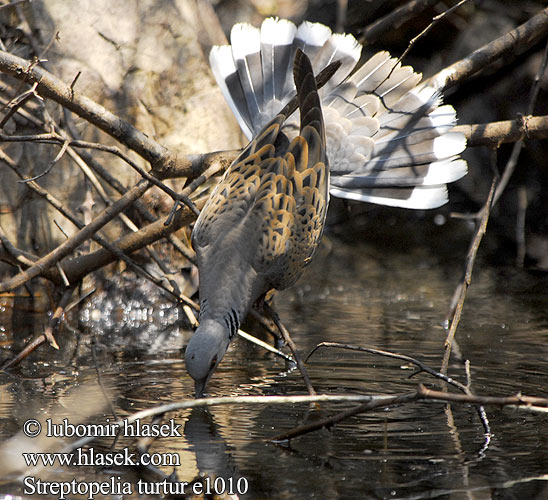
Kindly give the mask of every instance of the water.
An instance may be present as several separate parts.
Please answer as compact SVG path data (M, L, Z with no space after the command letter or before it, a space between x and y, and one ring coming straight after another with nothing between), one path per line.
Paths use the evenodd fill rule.
M268 440L294 427L338 412L352 405L229 406L177 411L164 417L181 425L181 435L155 441L149 451L178 454L181 466L176 467L178 481L192 481L200 472L222 477L226 484L248 490L241 499L345 498L548 499L548 414L487 407L492 436L486 436L474 407L421 401L353 416L329 429L323 429L277 445ZM449 229L428 225L418 234L412 224L391 232L389 220L382 235L371 230L373 222L354 223L352 237L341 225L329 233L311 267L297 286L276 297L276 309L304 353L322 341L333 341L388 350L415 357L439 370L446 332L442 325L461 267L470 233L463 222L450 222ZM85 323L88 328L63 332L60 353L45 346L15 369L0 375L0 439L4 442L19 431L25 421L43 413L85 422L103 422L112 417L97 382L90 332L96 334L95 355L103 383L119 416L191 397L193 386L185 371L179 349L186 336L183 317L162 303L161 296L152 296L153 306L134 307L132 314L109 315L109 322ZM457 336L459 352L470 361L471 388L480 395L504 395L523 394L548 397L548 317L546 306L546 276L493 265L486 254L478 261ZM415 390L419 382L438 389L437 381L425 373L409 378L415 369L404 361L325 347L316 352L307 365L316 391L327 393L399 394ZM303 394L304 389L298 371L287 371L283 361L238 338L208 386L211 395ZM95 467L57 467L46 470L48 481L105 481L111 477L134 486L139 477L135 468L113 467L98 472ZM24 485L14 482L0 485L3 494L23 495ZM459 361L451 363L450 374L465 384L465 373ZM4 320L6 353L18 351L22 342L12 342ZM132 439L119 440L115 449L136 449ZM30 322L13 335L29 335L38 326ZM104 451L113 440L103 439L93 445ZM168 475L173 467L159 467Z

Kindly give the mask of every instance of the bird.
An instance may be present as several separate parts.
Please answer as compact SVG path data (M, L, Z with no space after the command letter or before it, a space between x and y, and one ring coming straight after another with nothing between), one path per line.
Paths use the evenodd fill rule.
M466 147L465 135L452 130L456 124L456 112L452 106L444 105L439 91L421 82L422 76L383 50L377 53L356 69L363 48L351 34L333 33L326 25L305 21L297 27L292 21L276 18L266 18L259 29L247 23L234 24L230 36L230 45L214 46L208 55L212 72L242 131L251 142L229 168L207 201L193 229L192 238L199 270L200 322L185 351L186 368L195 382L195 394L200 397L250 306L270 288L281 290L293 284L309 262L320 239L330 196L409 209L433 209L448 202L447 184L467 174L467 162L459 156ZM296 75L323 74L335 61L338 67L319 89L312 87L313 76L299 80ZM296 139L301 146L295 157L295 167L287 170L282 159ZM323 125L303 125L303 115ZM297 109L293 112L295 91L299 97Z
M191 239L198 263L200 304L199 325L185 349L185 362L187 370L195 382L195 397L202 397L209 379L222 358L250 307L272 289L282 290L295 283L311 260L322 236L329 199L329 168L326 152L326 138L320 100L311 63L303 51L296 49L294 57L294 78L297 94L295 104L290 103L269 121L230 166L209 197L194 226ZM296 104L300 112L300 122L297 135L290 140L281 130Z
M384 51L378 52L357 69L363 46L350 34L332 33L331 29L323 24L304 21L297 27L292 21L270 17L264 20L258 29L245 22L236 24L231 28L230 45L214 46L209 55L212 72L243 133L251 140L283 107L291 98L295 89L291 76L292 61L296 50L301 48L309 58L316 74L334 60L341 60L341 67L320 91L327 141L327 154L330 159L330 194L335 197L410 209L429 209L441 206L449 201L446 184L462 178L467 172L467 162L459 156L466 147L465 134L451 130L456 124L456 111L451 105L442 105L442 97L439 91L421 82L422 75ZM283 130L290 139L298 132L298 112L285 122Z

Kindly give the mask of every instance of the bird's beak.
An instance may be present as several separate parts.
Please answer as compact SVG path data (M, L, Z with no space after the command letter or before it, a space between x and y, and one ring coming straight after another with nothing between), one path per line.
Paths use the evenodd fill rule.
M205 380L201 380L195 381L195 398L197 399L206 397L205 396L205 391L207 380L208 379L203 379Z

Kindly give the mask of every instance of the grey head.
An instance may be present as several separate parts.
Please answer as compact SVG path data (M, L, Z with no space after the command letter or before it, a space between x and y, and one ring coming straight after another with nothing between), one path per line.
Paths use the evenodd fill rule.
M206 385L212 374L224 355L230 342L229 333L225 326L214 320L206 319L202 321L190 340L185 351L185 359L186 369L195 382L195 398L203 398Z

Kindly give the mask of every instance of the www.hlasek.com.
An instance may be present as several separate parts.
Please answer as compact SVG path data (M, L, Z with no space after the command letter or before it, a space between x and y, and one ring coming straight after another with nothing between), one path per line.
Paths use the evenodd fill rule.
M131 495L134 491L140 495L223 494L245 494L248 490L248 481L245 477L225 479L221 477L212 478L206 477L200 482L175 482L168 479L160 482L149 483L141 480L134 484L122 481L120 476L112 477L105 481L45 481L33 476L26 476L24 480L24 493L28 495L38 494L57 496L60 500L73 495L83 495L92 500L97 495ZM91 447L86 449L78 448L71 452L44 453L40 452L21 453L28 467L79 466L107 467L116 466L137 466L172 467L181 466L179 453L133 453L127 448L117 451L101 451ZM44 429L48 437L114 437L119 434L126 437L181 437L180 426L171 418L167 423L159 424L142 423L138 420L132 422L110 423L109 418L105 424L83 424L73 425L66 419L59 423L46 419L43 430L43 423L33 418L24 422L23 431L29 437L37 437Z

